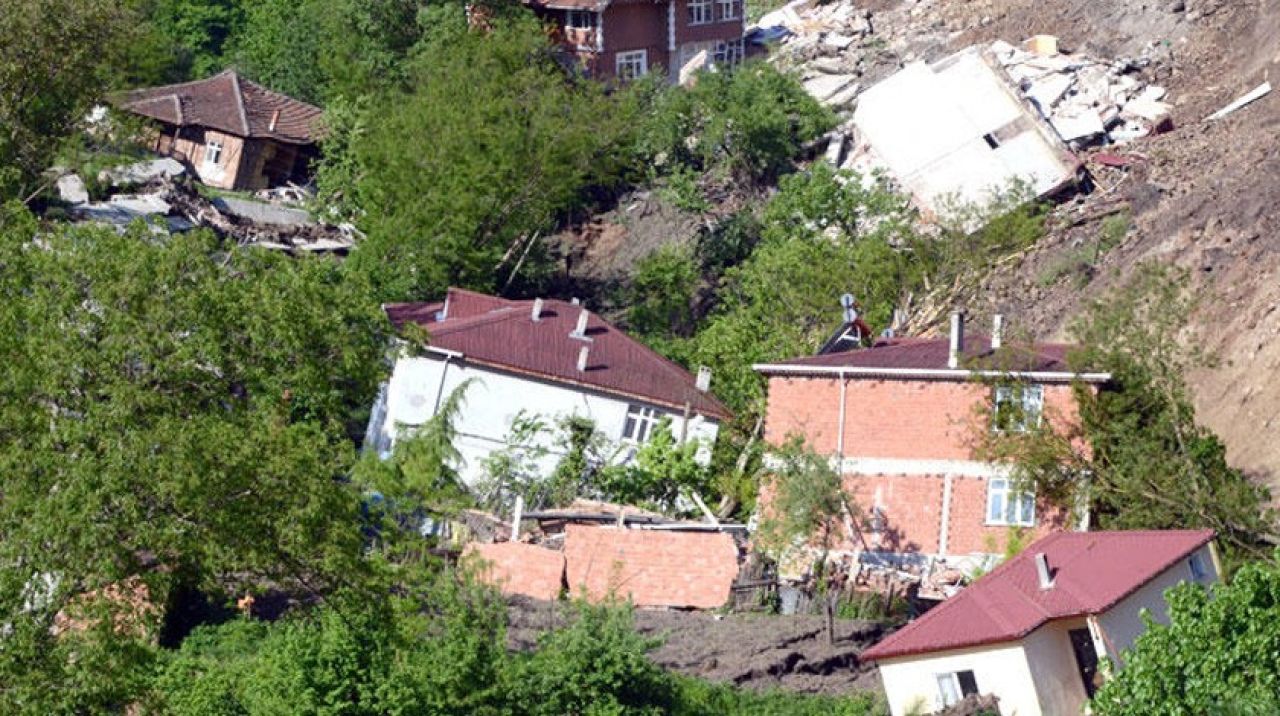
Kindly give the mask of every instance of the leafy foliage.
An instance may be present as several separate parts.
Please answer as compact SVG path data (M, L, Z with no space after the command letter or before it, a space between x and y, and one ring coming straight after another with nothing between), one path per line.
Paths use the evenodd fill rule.
M1280 553L1269 562L1251 562L1241 567L1229 584L1215 584L1211 592L1194 583L1181 584L1165 594L1170 608L1168 627L1147 618L1147 630L1123 656L1124 668L1107 680L1091 706L1100 716L1120 716L1158 713L1179 716L1209 714L1245 716L1276 713L1280 706L1280 578Z

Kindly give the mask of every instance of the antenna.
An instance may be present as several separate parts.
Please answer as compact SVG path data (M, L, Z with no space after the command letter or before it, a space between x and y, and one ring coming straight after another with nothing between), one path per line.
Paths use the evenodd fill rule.
M846 324L856 321L858 317L858 313L856 307L856 299L851 293L841 295L840 302L844 310L844 320Z

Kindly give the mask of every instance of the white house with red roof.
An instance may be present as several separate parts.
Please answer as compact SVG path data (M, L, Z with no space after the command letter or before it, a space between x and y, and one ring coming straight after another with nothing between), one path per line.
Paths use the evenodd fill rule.
M836 553L855 555L864 562L921 563L940 558L963 569L981 565L1004 551L1014 529L1024 540L1079 526L1082 517L1015 488L1007 466L974 459L975 437L986 431L1025 431L1048 421L1073 421L1077 414L1074 385L1096 388L1111 379L1106 373L1078 373L1067 366L1068 345L1045 343L1030 345L1003 344L998 327L990 336L965 336L963 318L955 315L951 333L938 338L883 337L868 340L866 324L849 323L818 354L753 367L768 380L765 440L775 447L801 435L810 449L833 458L866 518L861 525L850 523Z
M416 324L428 334L426 346L402 349L372 416L366 444L386 456L398 438L429 421L452 391L468 380L475 379L466 392L455 445L463 458L458 472L470 486L483 478L485 457L508 446L513 421L519 416L535 418L551 429L557 420L571 416L589 419L600 433L620 446L616 460L627 461L637 445L644 443L662 418L670 418L672 433L678 440L699 442L699 459L707 462L721 423L732 415L709 391L709 373L700 380L576 303L543 299L515 301L453 288L442 303L388 304L384 310L398 330ZM548 430L538 437L529 452L547 452L539 458L543 474L549 474L564 454Z
M1146 611L1158 622L1167 623L1166 590L1184 581L1208 585L1218 580L1221 572L1211 530L1062 532L1046 536L959 593L859 655L864 662L877 662L893 716L944 708L971 694L996 695L1001 714L1023 716L1077 716L1105 678L1105 658L1116 668L1124 668L1122 655L1146 629L1141 614Z

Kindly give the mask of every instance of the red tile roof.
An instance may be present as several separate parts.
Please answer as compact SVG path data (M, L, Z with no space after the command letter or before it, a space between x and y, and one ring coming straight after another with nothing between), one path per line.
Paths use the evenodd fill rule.
M561 383L586 387L682 411L687 402L695 413L723 420L733 417L727 408L710 394L697 390L694 377L687 371L590 313L585 336L591 341L570 337L584 308L557 300L544 300L540 321L532 321L533 301L512 301L455 288L450 289L445 303L389 304L384 309L397 329L412 322L426 328L432 347L459 352L469 361ZM580 351L583 346L590 347L586 371L576 370ZM447 306L447 317L440 321L436 315Z
M860 659L868 661L1018 640L1050 620L1100 614L1214 538L1213 530L1181 530L1171 531L1060 532L1046 536L942 604L861 654ZM1045 553L1053 578L1052 588L1040 590L1034 555Z
M950 345L949 337L933 338L879 338L871 347L844 352L801 357L755 367L763 374L803 372L806 367L821 372L844 368L866 373L876 372L947 371ZM1006 344L999 356L992 350L988 336L971 335L966 337L957 378L972 369L1049 373L1061 373L1065 378L1074 374L1067 364L1067 354L1072 348L1071 344L1041 343L1026 347Z
M241 77L233 70L228 70L206 79L186 83L134 90L123 94L117 101L122 108L137 114L178 126L202 126L242 137L267 138L297 144L309 144L316 140L322 109L273 91Z

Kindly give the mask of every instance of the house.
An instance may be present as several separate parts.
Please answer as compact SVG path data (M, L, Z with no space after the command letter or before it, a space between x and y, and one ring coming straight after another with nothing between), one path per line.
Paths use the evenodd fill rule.
M549 25L568 56L590 76L600 79L630 80L653 72L664 72L671 83L682 81L682 74L708 65L731 66L743 61L746 26L744 0L524 0Z
M121 109L153 121L157 126L151 149L189 164L204 184L228 190L255 190L306 180L309 162L315 157L321 109L270 90L228 70L209 78L193 82L134 90L115 99Z
M810 449L831 456L866 518L864 529L850 531L837 553L857 555L862 562L920 566L941 559L961 569L981 566L1005 550L1015 528L1024 540L1071 527L1079 517L1015 488L1007 466L973 459L973 441L981 431L1024 431L1045 420L1072 421L1078 413L1072 385L1083 384L1096 389L1111 377L1104 373L1075 373L1066 364L1067 345L1004 346L998 317L991 336L965 337L963 316L955 314L950 335L939 338L882 337L863 347L868 331L855 320L840 330L818 355L754 366L769 382L764 436L769 444L781 445L794 435L802 436Z
M588 418L599 433L622 446L616 459L625 463L666 417L677 440L699 442L698 459L706 464L720 425L732 415L709 391L710 371L701 371L698 379L578 304L556 300L514 301L454 288L441 303L391 304L384 310L397 329L415 324L427 333L428 343L418 348L403 345L371 418L366 445L387 456L401 437L427 422L456 387L474 378L466 392L455 445L463 458L459 472L466 483L473 486L484 476L484 460L493 452L507 447L516 417L536 418L549 428L564 417ZM564 454L548 430L527 444L529 454L548 475Z
M1157 622L1168 623L1164 591L1184 581L1208 585L1219 580L1221 573L1210 530L1056 533L1045 537L959 593L861 654L861 660L877 662L893 716L943 708L973 693L997 695L1001 714L1065 716L1078 714L1106 676L1105 658L1116 668L1123 668L1122 655L1146 629L1141 614L1148 611Z
M1048 196L1075 183L1080 163L1055 131L1013 83L987 44L965 49L934 63L914 62L859 95L854 117L855 146L846 165L867 176L880 169L898 183L927 217L945 216L954 204L985 207L993 199L993 190L1006 190L1015 182L1025 182L1036 196Z

